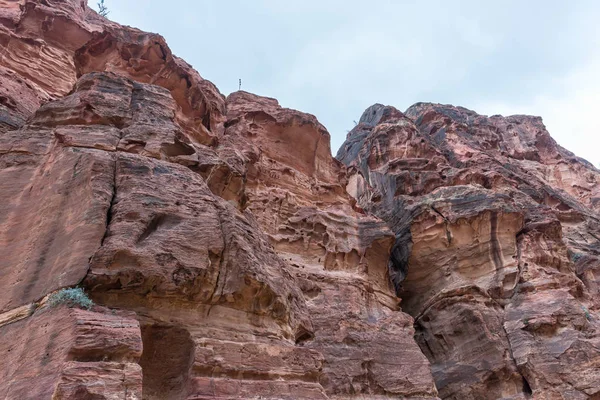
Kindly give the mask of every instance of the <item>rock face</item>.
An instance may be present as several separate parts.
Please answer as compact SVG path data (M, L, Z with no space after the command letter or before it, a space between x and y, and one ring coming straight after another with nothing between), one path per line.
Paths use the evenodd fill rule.
M0 259L0 356L0 397L6 399L300 399L403 398L410 399L554 398L591 399L600 397L599 280L600 274L599 171L555 144L538 117L482 117L467 109L419 103L404 113L377 104L366 111L335 160L331 155L329 134L314 116L281 107L276 100L238 91L227 97L169 50L164 38L107 21L78 0L0 0ZM50 301L58 290L76 286L82 287L96 304L89 310Z
M403 112L377 104L367 109L336 156L348 166L348 189L362 208L386 221L397 236L389 267L404 310L415 318L416 340L430 361L440 397L451 399L507 398L598 398L600 394L600 323L598 319L597 279L600 250L598 199L600 172L588 163L557 145L548 134L540 118L527 116L485 117L460 107L419 103Z
M324 358L319 380L326 393L333 396L380 395L419 397L432 397L436 394L428 364L413 342L412 318L400 311L389 280L387 264L393 240L392 232L381 221L352 209L353 202L345 190L344 167L330 156L329 135L313 116L280 107L274 99L264 98L238 91L227 98L227 128L225 133L233 147L247 149L246 186L248 207L270 239L277 253L290 264L306 300L314 331L300 338L303 347L318 351Z
M88 9L82 1L2 2L2 25L7 44L2 56L2 132L0 138L1 211L0 216L0 332L4 340L0 352L8 362L2 369L0 392L3 398L70 399L219 399L248 398L297 399L382 397L437 398L429 363L414 340L413 318L401 312L386 267L395 236L384 222L357 209L345 189L345 167L331 156L328 131L312 116L280 107L275 100L239 92L227 98L183 61L172 55L162 37L111 23ZM90 311L48 304L48 294L77 285L82 286L96 304Z
M46 309L36 312L33 316L2 327L2 340L0 351L4 356L1 377L0 395L7 399L19 398L34 399L66 398L71 399L100 398L113 398L134 399L142 397L142 369L139 364L142 347L139 323L132 312L108 312L100 307L91 311L62 307L57 309Z

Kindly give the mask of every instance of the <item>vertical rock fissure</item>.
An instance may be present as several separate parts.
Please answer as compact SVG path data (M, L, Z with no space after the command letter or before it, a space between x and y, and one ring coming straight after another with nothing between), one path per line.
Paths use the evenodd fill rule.
M496 270L500 270L503 266L500 245L498 238L498 214L496 211L492 211L490 217L490 250L491 254Z
M450 222L449 221L443 214L432 205L431 204L431 209L443 218L446 237L449 247L452 243L452 236L448 226Z
M99 247L96 250L88 259L88 268L86 273L79 282L78 285L85 281L91 270L93 261L95 257L98 252L103 246L105 241L109 234L110 225L112 220L112 216L114 212L113 208L116 203L117 191L117 174L118 152L114 154L113 166L113 170L112 191L111 196L108 207L106 212L105 225L105 230L101 239Z
M523 383L523 393L528 397L533 393L530 385L524 374L521 367L517 363L515 359L510 338L505 326L505 321L503 321L502 325L508 346L509 353L511 360L515 367L517 373L521 376Z
M113 165L113 178L112 193L108 208L107 210L105 231L101 241L101 247L109 234L109 229L112 219L114 210L113 209L116 203L117 193L117 171L118 157L118 153L117 153L114 160Z
M222 281L225 282L227 278L227 268L223 273L224 277L221 278L222 271L224 266L224 260L227 256L228 249L226 236L225 231L223 228L223 219L221 215L221 210L217 207L217 214L219 226L221 233L223 242L223 246L220 252L219 257L219 262L215 284L213 291L208 299L210 303L207 313L207 317L209 316L213 306L217 301L222 294L223 289L218 289ZM221 290L221 295L216 293Z

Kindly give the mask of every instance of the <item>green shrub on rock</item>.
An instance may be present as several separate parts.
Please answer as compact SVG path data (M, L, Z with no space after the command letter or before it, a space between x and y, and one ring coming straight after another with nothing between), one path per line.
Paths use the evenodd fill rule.
M70 307L77 307L87 309L89 310L94 305L93 301L89 298L82 288L64 288L59 291L54 293L49 297L48 301L48 305L52 307L59 306L57 305L65 304Z

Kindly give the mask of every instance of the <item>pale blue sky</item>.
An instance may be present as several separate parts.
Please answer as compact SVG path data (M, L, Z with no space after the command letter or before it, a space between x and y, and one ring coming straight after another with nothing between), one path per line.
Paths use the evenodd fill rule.
M193 65L203 77L214 82L225 96L238 88L238 78L242 78L242 89L262 95L277 98L281 105L314 114L330 131L334 154L364 109L376 102L392 105L402 110L420 100L465 106L482 114L532 114L542 116L552 136L564 147L600 166L600 136L597 125L600 102L600 2L595 0L565 1L548 0L448 1L395 1L313 0L293 1L271 0L105 0L111 20L163 35L174 53Z

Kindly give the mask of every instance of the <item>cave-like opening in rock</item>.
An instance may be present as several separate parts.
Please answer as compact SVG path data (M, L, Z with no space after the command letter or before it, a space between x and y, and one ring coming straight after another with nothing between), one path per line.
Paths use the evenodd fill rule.
M530 396L534 393L533 392L529 383L525 377L523 377L523 386L522 390L525 395Z
M188 387L194 356L194 343L188 331L180 327L159 325L143 325L142 330L143 351L140 363L143 373L143 400L151 400L166 399L177 400L187 398Z

